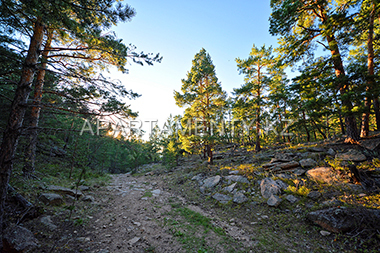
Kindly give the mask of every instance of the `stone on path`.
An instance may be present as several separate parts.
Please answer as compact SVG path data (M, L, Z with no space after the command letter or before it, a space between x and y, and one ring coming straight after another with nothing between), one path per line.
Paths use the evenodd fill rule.
M232 197L222 194L218 193L217 193L212 196L212 197L221 203L224 204L228 203L232 198Z
M140 237L135 237L128 241L129 244L132 245L136 243L140 240Z
M161 190L157 189L152 191L153 196L159 196L161 194Z
M93 196L87 195L83 197L82 200L82 201L89 202L94 202L95 200L95 198Z

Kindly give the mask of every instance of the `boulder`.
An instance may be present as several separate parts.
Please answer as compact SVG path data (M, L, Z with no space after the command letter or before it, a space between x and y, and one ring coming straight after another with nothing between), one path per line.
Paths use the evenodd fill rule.
M222 194L218 193L217 193L212 196L212 197L221 203L224 204L228 203L232 198L232 197Z
M83 196L83 194L80 190L72 189L64 187L52 185L48 186L47 190L52 191L63 194L66 194L75 197L79 197Z
M306 158L308 159L303 159L299 161L299 164L302 166L300 167L306 168L315 167L317 164L318 163L314 160L310 158Z
M225 179L229 181L244 183L247 183L248 185L249 182L247 178L243 176L237 175L228 175L230 176L226 176Z
M58 206L62 204L63 204L63 197L61 195L53 193L43 193L40 195L40 199L44 204L54 206Z
M208 178L203 181L203 186L206 188L211 188L215 186L221 181L221 177L218 175L213 177Z
M243 193L239 192L235 194L233 198L233 202L237 203L238 204L244 203L244 202L248 201L248 199Z
M311 179L319 182L328 183L330 184L336 181L338 181L334 171L332 168L328 167L317 167L319 168L312 169L306 172L306 175Z
M328 209L311 212L307 215L307 218L314 223L331 232L337 233L348 232L350 231L370 228L372 230L380 229L380 210L374 209L362 209L364 208L353 209L338 207L334 207Z
M17 225L11 225L5 229L3 236L3 248L4 252L14 252L19 253L29 252L33 250L38 247L38 241L34 236L32 232L25 228Z
M277 207L281 202L282 201L278 196L274 195L273 195L268 199L267 204L270 206Z
M366 156L359 151L354 149L351 149L345 153L339 153L335 155L335 158L338 159L345 161L362 162L367 160Z
M262 180L260 184L261 189L261 193L264 198L269 198L273 195L276 195L281 193L281 188L273 179L269 178L266 178Z

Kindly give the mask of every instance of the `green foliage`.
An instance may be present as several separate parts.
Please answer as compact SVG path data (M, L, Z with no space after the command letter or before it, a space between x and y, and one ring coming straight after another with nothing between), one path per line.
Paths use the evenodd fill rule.
M219 135L221 130L216 126L220 124L224 117L223 113L223 109L225 105L226 95L217 79L215 72L215 67L210 56L205 49L201 49L201 51L195 55L190 72L187 75L187 79L182 80L181 92L174 91L174 97L178 106L182 107L186 106L185 113L181 121L183 131L178 132L182 146L187 152L196 153L200 153L202 149L206 149L210 158L212 149Z

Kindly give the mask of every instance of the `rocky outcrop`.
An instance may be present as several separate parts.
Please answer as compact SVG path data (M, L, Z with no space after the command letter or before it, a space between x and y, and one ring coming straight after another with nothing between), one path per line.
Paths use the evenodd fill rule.
M12 225L5 229L3 236L3 248L4 252L11 252L20 253L29 252L33 250L38 247L38 241L34 236L32 232L25 228L17 225Z
M380 210L364 209L352 209L340 207L334 207L328 209L311 212L307 215L307 218L314 223L331 232L338 233L351 231L363 228L376 230L380 229Z
M366 156L364 154L357 150L352 149L344 153L339 153L335 155L335 158L341 160L345 161L362 162L367 160Z

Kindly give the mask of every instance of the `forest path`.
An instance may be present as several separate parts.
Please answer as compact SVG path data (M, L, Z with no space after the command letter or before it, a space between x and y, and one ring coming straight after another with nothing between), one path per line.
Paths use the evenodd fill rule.
M95 214L92 222L89 226L92 241L98 242L91 247L91 252L109 253L118 252L197 252L249 252L253 242L249 242L249 237L244 235L244 231L221 220L211 210L205 211L194 203L190 204L182 197L172 192L166 183L170 175L147 175L133 176L129 174L112 175L112 181L109 186L103 187L96 193L104 207Z

